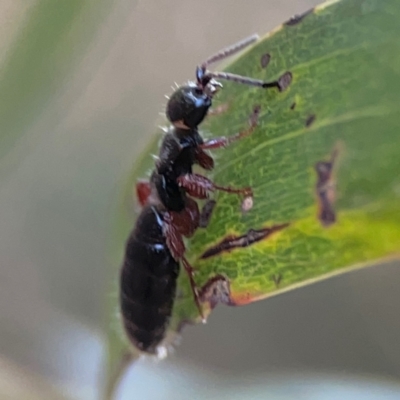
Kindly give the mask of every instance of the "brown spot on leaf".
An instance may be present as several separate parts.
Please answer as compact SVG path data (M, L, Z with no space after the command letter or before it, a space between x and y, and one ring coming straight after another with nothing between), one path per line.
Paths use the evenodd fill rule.
M280 92L281 92L285 91L292 81L292 74L289 70L282 75L280 76L278 80L278 84Z
M273 274L271 278L272 280L275 284L276 288L278 288L281 282L283 277L282 274L278 273L277 274Z
M256 105L253 107L253 111L251 115L250 114L249 122L250 126L255 126L258 124L258 120L260 115L261 107L260 105Z
M294 110L296 107L296 102L293 102L290 107L291 110Z
M239 236L231 235L224 238L221 242L216 245L209 248L204 252L200 258L204 259L215 256L221 253L225 252L229 252L237 248L244 248L267 238L274 233L282 230L290 225L291 224L287 223L276 225L256 230L251 228L246 234Z
M268 65L270 61L271 57L272 56L268 53L266 53L262 55L261 60L261 66L262 68L266 68Z
M305 125L306 127L310 127L315 121L316 120L316 116L317 115L313 114L309 116L308 116L306 120Z
M335 201L336 193L335 183L333 177L333 171L338 153L338 149L336 147L332 152L330 159L327 161L320 161L315 164L315 170L317 174L316 193L318 201L318 218L323 226L327 227L336 222L336 213L333 206Z
M234 305L231 300L230 283L228 279L222 275L217 275L207 281L202 287L199 292L199 298L201 302L208 302L212 310L219 303L230 305Z
M214 209L216 204L216 200L208 200L204 205L201 211L199 221L199 227L204 228L208 226L210 220Z
M314 9L313 8L308 10L303 13L294 15L294 16L284 23L284 25L288 26L292 26L296 25L302 21L306 16L312 13L313 13Z

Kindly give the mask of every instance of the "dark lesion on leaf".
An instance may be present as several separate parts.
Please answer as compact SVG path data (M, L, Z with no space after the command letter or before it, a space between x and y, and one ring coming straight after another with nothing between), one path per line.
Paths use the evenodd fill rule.
M276 273L271 276L271 280L275 283L276 288L279 288L281 282L283 278L283 275L280 273Z
M199 297L200 301L204 303L208 302L212 310L216 305L220 303L228 305L234 305L231 299L230 282L225 276L221 275L216 275L208 280L201 288L199 291Z
M306 16L314 12L314 8L312 8L300 14L297 14L292 17L287 21L283 24L287 26L292 26L296 25L302 21Z
M290 84L291 84L293 76L291 72L289 71L285 71L276 81L272 82L268 82L263 84L262 87L265 88L270 88L272 87L277 88L281 92L285 91Z
M266 68L268 65L270 61L271 57L272 56L268 53L266 53L261 56L261 66L262 68Z
M293 102L290 107L290 110L294 110L296 107L296 102Z
M202 208L200 215L199 222L199 227L203 228L207 227L209 223L214 209L216 205L216 201L212 199L211 199L206 202Z
M200 259L206 259L220 254L224 252L229 252L235 249L240 248L244 248L252 245L271 236L273 233L278 232L286 228L291 224L288 223L285 223L277 225L260 229L251 229L245 234L240 236L230 235L225 238L218 244L209 248L201 255Z
M316 115L314 114L312 114L308 116L306 120L305 125L306 127L310 127L315 121L316 119Z
M288 88L292 81L293 77L292 73L289 71L287 71L284 73L279 77L277 82L278 82L279 91L282 92L284 91Z
M336 195L336 184L334 180L333 173L339 151L337 145L332 152L329 160L325 161L319 161L315 164L314 168L317 174L316 192L318 203L318 218L323 226L327 227L335 223L337 219L336 212L334 208L334 204Z

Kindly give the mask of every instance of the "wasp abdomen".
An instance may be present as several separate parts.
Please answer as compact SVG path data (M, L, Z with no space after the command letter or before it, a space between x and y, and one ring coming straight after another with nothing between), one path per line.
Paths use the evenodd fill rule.
M146 207L142 210L136 225L127 242L125 257L121 272L120 283L120 305L125 329L132 343L141 350L150 353L156 352L157 345L162 341L171 315L176 289L176 283L179 272L179 263L174 260L166 244L162 229L163 223L162 214L153 207Z

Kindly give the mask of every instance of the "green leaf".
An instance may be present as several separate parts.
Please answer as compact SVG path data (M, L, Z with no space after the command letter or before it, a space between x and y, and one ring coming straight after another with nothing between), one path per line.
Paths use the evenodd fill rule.
M201 287L219 273L227 278L230 285L229 303L238 305L254 301L390 257L398 256L400 248L400 115L397 110L400 103L400 6L397 0L345 0L328 2L277 28L226 68L231 72L269 81L276 79L289 70L293 80L285 91L252 88L228 82L218 96L219 104L228 104L229 110L222 115L211 117L201 127L210 137L231 135L246 127L248 118L254 106L261 106L259 124L251 136L216 152L216 168L210 176L219 185L239 187L252 186L254 193L254 207L245 214L237 197L231 194L216 193L217 206L207 229L199 229L188 243L187 257L197 269L196 282ZM202 260L201 255L231 235L240 236L251 230L275 227L284 224L288 225L251 246L233 249ZM171 330L178 330L183 321L198 321L199 317L186 275L183 271L179 279L179 291L175 304ZM157 152L158 136L142 161L138 164L129 183L124 204L128 203L135 180L144 175L153 164L149 154ZM117 240L125 241L128 234L131 209L125 208L120 215ZM333 166L331 178L318 183L317 163L332 161ZM330 223L320 218L321 201L335 210L337 221ZM113 357L123 348L114 333L111 337L111 353ZM263 67L263 60L271 56L268 65ZM328 201L334 193L337 201ZM206 302L205 313L211 309ZM223 292L220 300L227 301Z

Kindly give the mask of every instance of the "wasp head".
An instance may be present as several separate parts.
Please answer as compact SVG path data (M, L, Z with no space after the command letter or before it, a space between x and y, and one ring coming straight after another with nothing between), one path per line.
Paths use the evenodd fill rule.
M196 128L205 118L212 103L212 99L218 90L222 85L217 81L208 76L201 68L198 68L197 75L197 83L191 83L185 86L179 87L171 96L167 104L166 114L171 123L181 128L192 129Z

